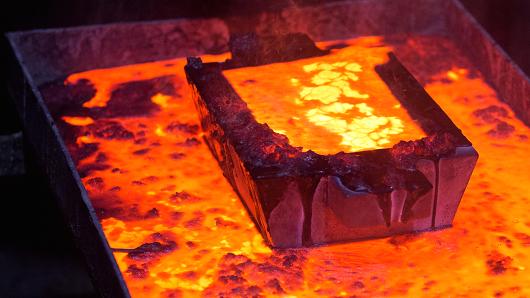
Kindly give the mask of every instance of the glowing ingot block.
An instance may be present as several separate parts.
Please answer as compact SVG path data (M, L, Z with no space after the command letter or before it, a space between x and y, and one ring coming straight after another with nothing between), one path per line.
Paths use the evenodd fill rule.
M322 155L293 146L285 136L273 131L267 124L257 122L244 100L237 93L223 74L223 70L233 66L221 63L203 63L199 58L189 58L186 71L205 134L205 140L229 181L241 198L267 243L274 247L298 247L387 236L395 234L430 230L450 226L453 218L478 156L471 144L406 69L390 53L388 62L375 68L377 72L401 104L419 124L427 136L418 140L398 143L391 148L347 153L342 152L330 155Z

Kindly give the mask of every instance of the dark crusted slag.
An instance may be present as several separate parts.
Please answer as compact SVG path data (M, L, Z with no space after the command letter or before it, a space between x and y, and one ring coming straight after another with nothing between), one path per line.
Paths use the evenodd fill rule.
M227 61L227 66L232 67L238 67L253 66L279 62L283 62L324 55L329 51L319 49L309 37L303 33L291 33L275 35L258 35L252 32L233 36L230 38L229 45L230 51L232 55L231 59Z

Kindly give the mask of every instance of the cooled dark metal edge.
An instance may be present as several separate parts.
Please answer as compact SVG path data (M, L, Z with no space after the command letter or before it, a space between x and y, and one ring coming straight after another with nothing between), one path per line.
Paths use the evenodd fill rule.
M256 184L244 165L239 156L235 153L235 149L232 143L227 138L225 142L220 142L219 139L224 138L224 132L207 108L206 103L198 98L194 103L200 119L202 129L210 131L215 131L215 133L205 134L203 138L211 153L217 161L223 172L223 174L230 184L235 192L241 199L245 208L256 226L259 227L258 230L262 235L263 239L270 245L272 245L271 237L268 231L266 218L259 216L264 212L255 212L254 210L263 208L259 203L258 192ZM241 191L237 188L237 183L243 181L245 181L244 185L241 185ZM192 85L194 96L198 95L196 88ZM245 200L247 198L253 198L249 201ZM241 179L236 179L238 175ZM232 175L226 174L232 172Z
M388 52L389 59L387 63L375 66L375 70L385 83L392 93L405 108L410 115L429 136L440 132L448 132L456 138L458 146L472 146L471 142L463 135L461 131L434 100L430 96L410 72L406 69L393 52Z
M242 201L250 216L268 245L274 246L273 240L268 227L268 221L267 214L269 214L274 206L270 201L266 202L269 206L262 201L263 190L269 183L276 184L280 184L291 180L296 182L300 177L273 177L267 178L261 177L256 179L247 169L236 150L232 141L225 135L225 131L219 124L215 117L210 111L206 103L201 96L195 85L191 85L194 98L194 103L199 114L202 128L206 131L212 132L204 135L205 142L221 168L225 177ZM321 176L308 177L312 179L315 188ZM304 228L304 238L307 238L309 230ZM310 206L304 206L305 211L310 210ZM311 222L306 222L305 226ZM311 243L303 243L309 245Z
M73 235L76 243L83 253L90 274L100 294L105 297L130 297L127 287L109 246L95 212L70 155L66 148L57 128L41 97L40 93L34 83L19 52L12 35L8 33L7 38L9 42L11 58L9 64L10 75L8 79L8 87L21 119L25 138L34 151L51 187L55 194L58 204Z

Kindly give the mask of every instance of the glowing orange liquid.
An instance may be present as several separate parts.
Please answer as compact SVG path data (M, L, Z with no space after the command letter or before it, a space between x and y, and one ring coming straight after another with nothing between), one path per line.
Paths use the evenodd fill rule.
M357 46L350 46L335 50L326 56L254 67L242 68L225 71L224 74L240 96L247 104L258 122L268 124L274 131L286 135L293 146L302 147L306 150L310 149L321 154L333 154L341 151L350 152L391 147L399 141L421 139L425 134L403 108L374 70L374 66L387 62L386 53L392 50L388 47L365 48Z
M182 98L154 96L152 100L161 106L161 111L150 117L115 118L128 129L137 132L141 123L145 127L147 143L143 145L128 141L97 139L110 164L122 171L105 170L96 172L83 179L94 205L111 204L124 208L136 205L138 213L143 214L156 207L159 216L133 219L106 218L100 222L112 248L134 248L153 240L155 231L175 240L179 248L148 261L130 259L124 251L114 253L132 296L143 297L251 296L257 293L266 296L326 297L335 296L461 297L490 297L499 293L519 297L530 296L530 206L529 143L530 129L515 117L507 105L498 100L494 91L481 77L471 78L465 75L473 69L461 60L458 50L446 40L427 36L427 44L445 44L449 49L445 54L451 68L435 74L425 88L470 140L481 155L456 216L453 228L436 232L307 249L271 251L264 243L245 210L205 145L190 147L178 145L191 135L182 132L172 133L165 128L174 120L190 124L199 124L183 73L184 59L180 59L90 71L73 75L68 80L87 78L96 85L99 94L107 94L118 83L173 74ZM485 123L473 115L473 111L492 105L503 107L509 111L509 116L503 120L514 127L514 132L503 138L488 133L496 124ZM349 41L354 49L376 61L382 61L387 54L373 47L381 45L381 38L360 38ZM131 265L147 268L146 276L142 278L131 274ZM418 52L423 49L419 38L411 37L410 43ZM175 192L188 192L192 197L186 200L172 198ZM103 178L103 186L97 187L87 182L94 177ZM151 149L139 157L131 152L147 147ZM364 71L359 82L369 84ZM181 158L171 158L175 152L186 154ZM75 125L91 122L79 118ZM103 96L97 102L104 103L109 99ZM89 142L94 140L79 138L78 142ZM205 57L221 61L224 57ZM358 88L362 93L372 89ZM148 146L157 141L161 146ZM396 115L386 111L380 115ZM93 156L79 165L92 161ZM121 190L111 191L117 185Z

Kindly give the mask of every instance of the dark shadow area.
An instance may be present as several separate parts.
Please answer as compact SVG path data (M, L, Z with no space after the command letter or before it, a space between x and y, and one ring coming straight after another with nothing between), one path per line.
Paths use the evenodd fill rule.
M521 68L530 77L530 1L526 0L460 0L468 10L489 33L495 40Z
M0 177L0 199L2 203L2 216L0 216L0 269L0 296L5 297L97 297L97 293L93 287L83 259L75 245L66 224L44 177L35 163L30 152L25 153L27 169L26 174L22 176Z

